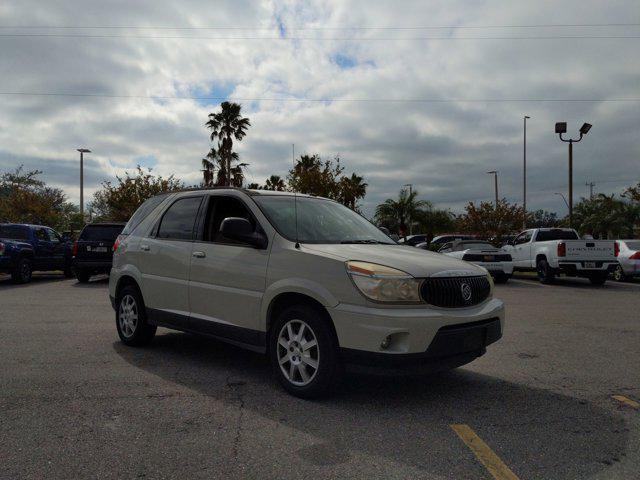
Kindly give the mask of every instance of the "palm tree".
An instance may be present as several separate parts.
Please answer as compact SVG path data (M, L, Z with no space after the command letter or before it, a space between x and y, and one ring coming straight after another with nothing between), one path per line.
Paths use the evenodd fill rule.
M393 230L401 228L406 228L407 220L417 218L423 209L432 208L431 202L416 199L418 192L414 191L410 193L407 190L401 189L397 200L392 199L388 199L376 207L375 217L375 221Z
M281 191L285 191L285 185L284 181L280 176L276 175L272 175L266 180L264 188L266 190Z
M354 173L352 173L351 177L342 177L340 180L340 202L353 210L356 210L357 201L365 196L368 184L363 181L363 177L359 176Z
M241 105L225 101L221 105L221 111L216 113L212 113L208 115L209 121L204 125L212 131L210 137L212 142L217 139L217 150L216 152L220 159L221 170L218 171L218 185L225 185L229 186L239 182L235 179L230 178L238 174L242 174L242 166L246 166L246 164L241 164L232 169L231 165L232 161L237 161L239 158L237 153L233 152L233 139L240 141L245 137L248 127L251 126L249 119L241 116ZM220 183L221 179L225 183Z

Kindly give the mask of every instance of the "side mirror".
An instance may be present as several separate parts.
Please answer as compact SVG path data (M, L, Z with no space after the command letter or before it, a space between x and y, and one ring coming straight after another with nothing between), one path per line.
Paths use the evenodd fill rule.
M233 240L251 245L257 248L265 248L267 245L267 240L263 234L255 232L250 222L246 218L232 217L227 217L222 222L219 231L223 236Z

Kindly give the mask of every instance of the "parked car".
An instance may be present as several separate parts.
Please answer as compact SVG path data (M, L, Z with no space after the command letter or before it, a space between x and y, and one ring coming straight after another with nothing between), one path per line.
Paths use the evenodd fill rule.
M609 273L616 269L617 263L614 250L615 242L611 240L587 240L581 239L575 230L568 228L542 228L526 230L519 234L505 250L513 256L514 270L535 270L541 283L551 283L558 274L577 277L587 277L594 285L601 285L605 283Z
M511 255L502 249L494 247L490 242L477 240L457 240L443 245L438 252L443 254L469 262L487 269L497 283L506 283L513 273L513 263Z
M415 246L418 244L423 243L428 241L429 235L425 234L417 234L415 235L410 235L400 239L399 243L411 246Z
M472 240L476 238L474 235L456 234L448 234L434 237L430 243L426 247L423 245L420 247L424 249L429 249L433 251L438 251L444 244L458 240Z
M62 270L66 277L72 277L70 243L56 231L46 226L25 224L7 224L0 224L0 272L10 273L15 283L27 283L31 281L33 271L47 271Z
M343 367L414 373L461 366L484 354L487 346L502 337L504 317L503 303L493 297L493 281L485 270L454 258L398 245L363 217L340 204L327 199L281 192L216 189L173 193L150 199L136 212L117 241L109 283L109 295L116 314L116 327L121 341L127 345L144 345L152 340L158 326L212 336L269 356L275 376L289 393L309 398L327 393L339 380Z
M635 277L640 277L640 240L616 240L615 252L618 262L613 273L613 278L617 281L622 281L629 280Z
M116 240L124 228L125 223L93 223L85 226L73 246L73 266L76 277L80 283L84 283L88 282L91 276L104 273L109 273L112 265L113 249Z

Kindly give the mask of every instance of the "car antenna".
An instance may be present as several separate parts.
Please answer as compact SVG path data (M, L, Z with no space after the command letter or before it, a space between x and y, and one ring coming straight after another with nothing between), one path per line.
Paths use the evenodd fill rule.
M298 226L297 203L297 193L294 187L294 206L295 228L295 248L300 250L300 246L298 234ZM295 144L292 144L292 163L294 172L295 174Z

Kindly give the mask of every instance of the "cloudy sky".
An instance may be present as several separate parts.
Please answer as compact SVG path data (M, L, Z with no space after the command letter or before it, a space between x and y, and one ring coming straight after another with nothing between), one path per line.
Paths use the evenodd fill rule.
M552 133L555 121L567 121L572 133L586 120L595 126L574 151L574 186L576 198L587 193L586 181L596 182L595 192L616 192L640 179L640 6L637 1L506 1L474 0L370 2L366 0L310 2L280 1L113 1L109 2L4 0L0 5L0 172L20 166L44 171L44 180L64 189L71 201L79 201L77 147L93 149L85 164L85 199L104 181L140 164L164 175L174 174L188 183L200 182L200 160L210 147L204 122L224 97L239 102L253 125L238 150L248 167L248 181L262 182L271 174L285 175L291 164L291 143L298 153L318 153L326 157L339 155L347 171L357 171L370 184L363 211L370 215L378 202L395 195L406 182L435 204L458 212L466 202L493 199L493 183L486 170L499 170L500 194L511 201L522 201L522 120L528 114L528 207L567 212L557 192L567 192L567 147Z

